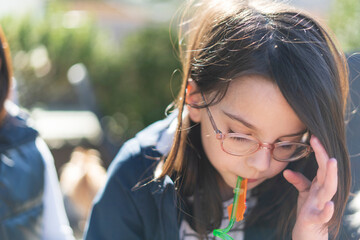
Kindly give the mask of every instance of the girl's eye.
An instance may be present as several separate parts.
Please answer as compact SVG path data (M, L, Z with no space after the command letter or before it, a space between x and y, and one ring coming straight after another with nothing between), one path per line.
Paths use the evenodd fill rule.
M294 146L289 144L290 145L282 145L280 148L284 150L288 150L294 148Z
M232 139L231 137L232 141L240 142L244 143L251 142L251 140L246 138L238 137L232 137Z

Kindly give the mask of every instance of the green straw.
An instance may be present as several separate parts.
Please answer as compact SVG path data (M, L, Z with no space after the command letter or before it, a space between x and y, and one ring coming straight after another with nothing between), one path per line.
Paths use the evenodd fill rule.
M243 179L241 178L243 177L238 176L236 186L234 190L234 194L232 213L231 211L231 216L229 224L225 229L217 229L213 230L213 235L222 239L227 240L233 240L233 238L229 235L227 234L233 226L233 225L236 220L236 213L238 206L238 201L241 183Z

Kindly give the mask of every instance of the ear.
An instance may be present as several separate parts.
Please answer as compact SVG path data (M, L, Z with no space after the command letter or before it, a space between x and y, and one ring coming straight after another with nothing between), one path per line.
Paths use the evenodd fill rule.
M201 109L196 106L200 106L203 101L200 93L197 89L196 83L191 79L189 79L188 82L186 92L186 97L185 101L187 105L188 113L189 111L189 116L192 121L197 123L200 122L201 118Z

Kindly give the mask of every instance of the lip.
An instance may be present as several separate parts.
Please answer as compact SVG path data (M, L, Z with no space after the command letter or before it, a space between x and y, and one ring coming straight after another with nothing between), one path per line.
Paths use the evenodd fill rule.
M248 183L252 183L258 181L258 179L248 179Z

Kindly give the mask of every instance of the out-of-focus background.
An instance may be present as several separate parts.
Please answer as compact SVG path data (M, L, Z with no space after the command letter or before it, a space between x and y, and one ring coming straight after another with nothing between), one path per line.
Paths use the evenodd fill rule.
M12 0L0 2L0 22L8 39L11 49L16 81L13 100L28 110L34 120L34 124L50 147L55 159L55 164L61 179L70 221L78 238L81 238L84 221L90 201L105 178L105 171L124 141L149 124L165 116L165 109L174 99L179 88L181 76L176 47L176 22L171 22L182 0ZM360 168L358 161L360 152L360 121L356 111L360 102L358 94L360 65L360 57L355 54L360 48L360 0L288 0L287 3L306 10L330 26L337 36L341 45L347 54L351 68L352 98L351 109L353 113L348 129L349 148L352 156L354 176L354 189L359 189L360 178L355 170ZM89 196L78 205L79 198L70 199L83 188L87 190ZM77 181L76 189L72 185Z

